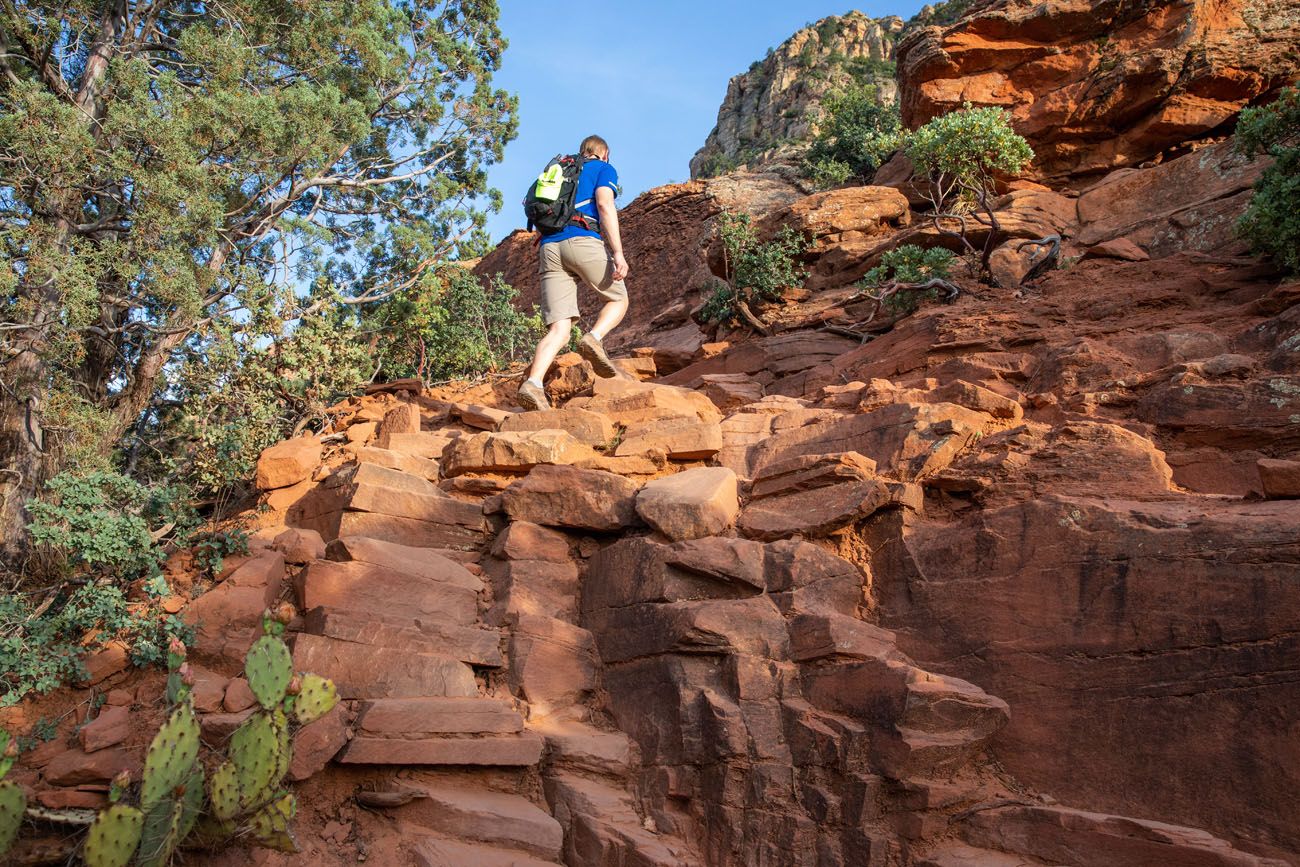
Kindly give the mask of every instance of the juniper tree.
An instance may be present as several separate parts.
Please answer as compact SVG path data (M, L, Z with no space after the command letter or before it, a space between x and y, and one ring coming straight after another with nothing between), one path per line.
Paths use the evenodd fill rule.
M504 48L495 0L224 0L0 0L0 332L0 555L18 552L23 503L64 463L72 445L107 451L152 408L166 367L210 332L267 317L289 284L333 287L300 301L294 316L318 314L333 305L368 303L394 295L457 248L482 243L483 204L498 199L486 186L485 169L514 135L516 101L490 84Z

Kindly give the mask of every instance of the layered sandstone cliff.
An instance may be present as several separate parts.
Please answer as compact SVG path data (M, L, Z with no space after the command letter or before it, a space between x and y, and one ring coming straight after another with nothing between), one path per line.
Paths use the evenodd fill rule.
M755 169L790 159L793 151L812 137L822 97L853 82L875 84L882 100L892 102L897 93L893 77L896 41L904 26L898 17L871 19L856 11L845 15L828 17L801 30L746 71L732 78L718 113L717 124L691 162L691 178L714 177L743 165Z
M1033 169L1040 177L1063 179L1161 159L1188 143L1229 133L1241 107L1263 101L1300 75L1300 7L1292 0L1158 0L1139 3L1120 0L1058 0L1049 4L1027 0L981 0L952 25L913 28L898 44L898 64L903 122L911 129L966 102L1005 107L1012 113L1016 130L1029 139L1037 154Z

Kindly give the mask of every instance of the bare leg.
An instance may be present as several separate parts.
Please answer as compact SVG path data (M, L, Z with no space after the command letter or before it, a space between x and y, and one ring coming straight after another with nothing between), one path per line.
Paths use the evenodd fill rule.
M561 319L551 324L547 333L538 344L533 362L529 371L529 379L541 384L543 378L561 349L568 343L572 330L572 319Z
M602 308L595 323L588 333L603 343L604 338L619 324L624 317L628 309L628 299L607 302Z

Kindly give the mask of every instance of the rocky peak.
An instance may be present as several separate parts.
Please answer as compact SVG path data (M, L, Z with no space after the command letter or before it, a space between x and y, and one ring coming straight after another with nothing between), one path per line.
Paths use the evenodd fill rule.
M882 99L891 102L897 97L894 76L895 41L904 28L903 19L894 16L872 19L855 10L842 16L830 16L802 29L745 71L731 79L715 127L690 164L692 178L717 176L739 166L771 165L790 155L791 146L805 141L813 134L816 109L826 94L855 82L876 84Z

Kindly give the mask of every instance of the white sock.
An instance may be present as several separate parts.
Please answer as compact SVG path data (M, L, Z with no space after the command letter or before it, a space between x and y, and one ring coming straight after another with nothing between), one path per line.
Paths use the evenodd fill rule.
M530 377L525 381L529 384L533 385L534 387L541 388L543 387L543 383L540 381L531 377Z
M594 329L586 333L591 336L599 342L603 343L603 339L604 335L599 333Z

